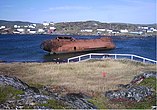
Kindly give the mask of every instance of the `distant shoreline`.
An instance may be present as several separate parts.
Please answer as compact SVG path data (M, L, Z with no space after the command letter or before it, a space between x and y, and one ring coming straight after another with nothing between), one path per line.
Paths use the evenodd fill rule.
M31 36L38 35L46 35L59 36L95 36L108 37L157 37L157 35L95 35L91 34L87 35L85 34L80 35L76 34L0 34L1 35L33 35Z

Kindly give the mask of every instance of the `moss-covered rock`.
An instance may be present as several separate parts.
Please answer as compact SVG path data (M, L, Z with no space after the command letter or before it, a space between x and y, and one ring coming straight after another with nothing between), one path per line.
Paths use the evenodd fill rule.
M7 100L13 98L13 99L17 99L20 97L18 95L24 94L24 91L20 90L18 90L10 86L6 86L0 85L0 103L3 103Z

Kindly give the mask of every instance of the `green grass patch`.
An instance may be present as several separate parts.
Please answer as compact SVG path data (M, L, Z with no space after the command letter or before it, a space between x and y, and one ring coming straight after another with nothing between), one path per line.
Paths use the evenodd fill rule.
M43 85L38 83L29 83L30 88L31 87L34 87L39 89L43 88Z
M43 104L39 104L39 106L43 106L48 107L52 109L65 109L65 106L61 103L59 101L53 100L48 100L48 102Z
M89 102L93 104L99 109L105 109L106 108L105 104L106 106L105 102L105 99L100 97L93 97L92 99L88 99Z
M10 86L4 86L0 85L0 103L4 103L7 99L13 98L18 99L19 98L18 95L20 94L24 94L24 91L20 90L18 90Z
M157 86L156 78L147 78L143 80L139 85L153 88L155 91L156 89L156 84Z
M150 97L149 97L144 100L139 102L127 104L129 105L125 108L130 109L151 109L152 107L152 106L156 105L156 96L154 95Z

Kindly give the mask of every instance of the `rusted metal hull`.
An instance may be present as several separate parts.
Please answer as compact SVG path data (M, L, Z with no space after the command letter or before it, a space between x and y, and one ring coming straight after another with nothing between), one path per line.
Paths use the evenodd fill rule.
M82 40L78 40L71 38L69 39L56 39L48 40L44 41L41 45L42 49L51 53L68 53L81 52L85 52L90 51L88 52L96 51L105 50L114 49L115 47L114 43L113 43L111 38L104 38L96 39Z

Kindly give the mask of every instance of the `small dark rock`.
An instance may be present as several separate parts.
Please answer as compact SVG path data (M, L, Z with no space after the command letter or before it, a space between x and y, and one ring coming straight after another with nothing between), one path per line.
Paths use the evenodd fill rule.
M120 85L117 85L119 89L127 89L131 87L133 85L129 84L125 84L127 85L122 84L118 84Z

